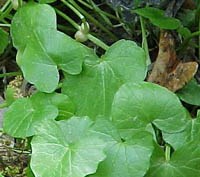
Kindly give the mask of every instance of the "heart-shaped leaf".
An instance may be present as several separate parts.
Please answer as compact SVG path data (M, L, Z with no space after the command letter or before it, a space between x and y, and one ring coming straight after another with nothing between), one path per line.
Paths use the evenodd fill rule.
M77 74L81 72L82 68L82 61L92 52L88 48L75 41L66 35L60 32L53 30L39 30L34 32L35 36L33 38L27 45L23 53L17 57L17 62L21 68L23 72L25 77L29 82L34 83L39 90L46 92L50 92L54 91L57 86L59 80L59 76L58 69L62 69L62 70L71 74Z
M116 122L117 126L121 129L132 129L136 128L145 127L150 123L154 124L160 129L166 132L178 132L184 129L188 120L187 117L186 111L175 94L169 91L165 88L152 83L143 82L138 84L130 83L126 84L122 86L116 94L113 102L112 111L112 118L114 122Z
M198 117L194 119L190 119L190 122L189 120L186 127L183 131L176 133L167 133L163 132L163 137L165 141L169 144L175 149L177 149L188 143L193 142L197 142L199 141L200 133L200 120L199 115Z
M73 117L68 120L57 121L59 122L49 121L43 124L39 127L37 127L37 135L33 137L32 144L32 152L31 167L36 177L44 177L48 176L55 177L83 177L96 171L98 163L105 159L105 154L102 152L106 144L93 133L89 132L89 129L93 122L89 118L85 117L80 118L78 117Z
M18 137L23 138L34 135L35 133L35 126L37 125L39 126L41 121L50 119L54 119L59 115L59 111L63 113L63 107L65 108L65 112L70 112L66 107L71 104L67 96L66 95L58 94L52 94L36 93L36 94L29 98L24 98L16 100L9 108L4 117L3 127L5 132L14 137ZM68 114L65 115L68 116Z
M91 51L86 47L72 39L63 33L56 30L56 16L54 11L47 5L43 4L28 3L28 5L22 7L16 14L13 19L11 27L12 36L15 46L18 50L17 59L18 64L22 70L24 76L30 83L35 84L36 88L41 91L49 93L54 91L58 85L59 79L59 74L58 70L60 69L70 74L79 74L82 69L82 61L90 55ZM44 17L44 11L46 17L55 20L46 20L46 22L42 23L44 21L37 20ZM23 30L19 30L19 28L23 28ZM19 37L23 35L23 38Z
M147 132L143 131L135 131L131 136L122 138L119 131L113 126L112 122L107 121L109 120L99 119L93 128L93 132L95 132L101 136L106 142L107 140L107 145L105 150L107 158L102 162L100 164L96 173L90 176L91 177L143 177L148 169L150 163L150 159L153 149L153 139L151 134Z
M156 149L152 157L151 163L152 161L152 163L148 172L145 176L146 177L180 177L199 176L200 174L200 165L199 167L200 161L200 148L198 140L190 143L183 146L172 154L172 156L170 160L165 160L164 155L164 151L160 149Z
M177 29L180 25L181 24L179 20L171 17L166 17L163 10L157 9L159 8L149 7L144 7L146 8L141 8L134 10L134 12L141 16L142 16L149 19L153 24L163 29Z
M111 108L112 101L115 93L122 84L129 81L136 82L141 81L145 78L146 72L146 59L144 51L133 42L129 41L121 40L114 44L110 47L102 58L98 59L96 55L91 56L90 60L85 61L83 71L80 75L74 76L67 75L65 79L64 85L62 89L62 92L68 95L77 106L77 115L87 115L94 119L98 115L104 115L109 116Z
M179 91L178 90L177 94L181 100L182 100L187 103L194 105L200 105L200 99L199 101L200 95L200 86L195 80L191 80L186 86Z
M52 8L48 5L44 4L40 4L31 2L32 3L28 3L18 10L16 14L14 16L12 20L11 30L11 34L13 41L14 46L18 49L19 49L23 50L28 42L32 39L32 36L34 36L34 31L37 29L52 29L56 30L57 26L56 21L56 14L53 8Z

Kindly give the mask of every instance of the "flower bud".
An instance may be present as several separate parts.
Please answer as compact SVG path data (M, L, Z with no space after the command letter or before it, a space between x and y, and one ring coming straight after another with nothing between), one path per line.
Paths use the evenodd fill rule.
M88 37L87 39L87 34L84 33L80 30L76 32L75 35L75 39L80 42L84 42L87 41Z
M12 0L12 5L14 10L17 10L19 6L19 4L18 0Z
M85 22L81 24L81 26L80 30L85 34L87 34L89 32L90 28L89 24L86 22Z

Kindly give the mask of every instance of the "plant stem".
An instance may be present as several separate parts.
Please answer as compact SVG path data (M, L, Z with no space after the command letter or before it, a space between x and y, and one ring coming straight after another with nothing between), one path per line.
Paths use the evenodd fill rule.
M74 5L73 7L69 2L65 1L62 1L63 3L64 4L72 10L81 20L85 19L85 18L75 7L74 9Z
M7 0L6 2L0 10L0 12L2 12L7 8L10 3L11 0Z
M57 87L56 89L60 89L63 85L63 84L64 83L60 82Z
M12 25L10 24L0 24L0 27L10 27Z
M76 31L76 29L75 28L70 26L71 27L68 26L57 24L58 29L62 31L65 31L67 33L75 33Z
M81 13L90 20L93 24L97 26L105 32L112 38L115 40L117 40L117 37L114 35L105 27L100 23L92 16L83 9L73 0L69 0L70 3ZM66 0L60 0L64 3L65 2L66 4Z
M66 15L61 11L55 8L56 13L62 17L63 17L63 19L67 20L72 26L78 30L80 29L80 26L72 19L68 16Z
M167 144L166 143L165 150L165 159L167 162L170 161L170 155L171 147Z
M9 72L11 73L6 73L0 74L0 78L4 77L8 77L17 76L23 74L20 72Z
M176 50L180 51L178 50L184 50L187 46L189 42L193 37L198 36L200 35L200 31L195 31L197 32L194 32L184 40L180 47Z
M100 40L94 36L90 34L87 34L88 39L97 45L105 50L106 50L110 47L108 46ZM58 15L59 14L61 16L71 24L78 30L80 29L80 26L73 20L62 12L60 10L56 9L55 9Z
M9 24L9 22L4 19L0 20L5 24Z
M99 15L104 15L110 18L114 19L118 21L118 19L113 15L101 10L97 5L96 7L96 4L91 0L90 1L87 3L82 0L78 0L79 3L83 4L83 5L91 10L94 10L92 9L97 10L95 8L99 9L98 10L97 13L98 11ZM88 3L90 2L92 5L92 6L89 4Z
M1 20L8 16L12 9L13 9L12 4L10 4L4 12L0 14L0 20Z
M119 19L115 16L106 12L105 12L101 10L101 13L105 15L110 18L115 19L113 20L119 21Z
M113 26L110 20L103 12L92 0L89 0L90 4L92 4L92 6L95 12L98 13L99 17L100 15L104 22L106 22L109 26Z
M94 36L90 34L87 34L88 39L94 43L98 46L104 49L105 50L106 50L110 47L104 43L100 40Z
M146 62L148 66L151 62L150 59L148 46L146 32L145 26L144 22L143 17L140 16L139 18L140 18L141 27L142 33L142 48L144 49L146 56Z
M86 7L92 10L93 8L93 7L82 0L79 0L77 1Z
M200 59L200 34L199 36L199 41L198 39L199 44L198 49L198 56ZM199 25L198 28L200 32L200 15L198 15L199 19Z
M19 4L19 6L20 8L23 4L23 0L18 0Z
M200 31L195 31L197 32L194 32L185 40L189 39L189 40L194 37L197 36L199 36L200 35Z

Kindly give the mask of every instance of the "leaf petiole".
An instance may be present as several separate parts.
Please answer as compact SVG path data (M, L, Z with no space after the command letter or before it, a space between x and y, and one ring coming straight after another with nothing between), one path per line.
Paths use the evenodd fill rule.
M87 12L78 5L74 0L71 0L69 1L74 7L75 8L87 18L95 25L99 27L102 31L106 32L112 39L117 40L117 37L105 27L97 20ZM67 1L66 0L62 0L63 3Z
M140 21L142 33L142 48L144 49L146 56L146 60L148 66L151 62L150 59L148 46L147 39L146 31L145 26L144 20L142 16L138 17L140 18Z
M106 50L110 47L101 41L101 40L90 34L87 34L88 39L98 46L104 49L105 50ZM59 15L69 22L72 26L78 30L80 30L81 27L73 20L68 16L64 14L64 13L57 9L54 10L57 12L58 16Z
M64 13L61 11L55 8L54 8L57 14L59 15L64 19L69 22L72 26L78 30L80 29L80 26L72 19Z
M0 78L5 77L10 77L20 75L23 73L19 72L9 72L11 73L6 73L0 74Z
M12 0L10 0L6 1L6 2L0 10L0 12L3 12L6 8L7 10L7 8L9 5L11 1Z
M11 24L0 24L0 27L11 27Z
M171 160L170 159L171 147L167 144L166 143L165 150L165 159L167 162Z
M63 3L65 5L73 11L81 20L85 19L85 17L72 5L68 2L63 0L61 0Z
M104 49L105 50L106 50L110 47L107 45L103 42L94 36L90 34L87 34L88 39L98 46Z

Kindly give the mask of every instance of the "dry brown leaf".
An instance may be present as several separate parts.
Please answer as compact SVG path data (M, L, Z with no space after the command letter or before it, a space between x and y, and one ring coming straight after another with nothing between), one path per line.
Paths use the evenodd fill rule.
M199 65L195 62L188 62L184 63L177 59L175 49L174 39L172 35L169 32L165 31L161 31L159 45L159 52L152 71L147 80L147 81L159 84L160 85L165 87L174 92L182 88L188 81L192 79L196 72Z

